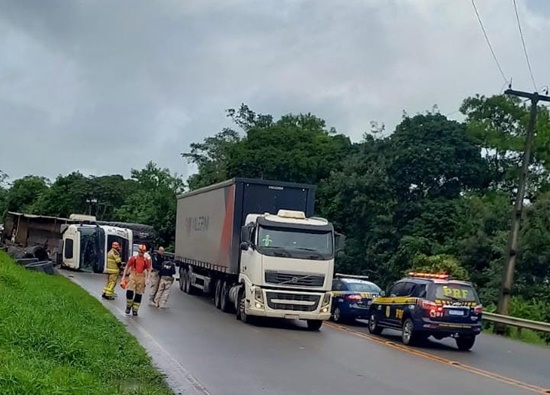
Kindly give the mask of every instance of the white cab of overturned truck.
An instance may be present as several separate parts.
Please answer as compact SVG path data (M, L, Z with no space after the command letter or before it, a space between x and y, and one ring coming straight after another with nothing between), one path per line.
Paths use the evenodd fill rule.
M62 236L61 245L59 250L62 251L61 258L61 266L72 269L97 273L105 273L107 264L107 255L114 241L118 242L121 247L121 258L125 263L132 254L133 234L132 230L118 227L88 223L77 224L62 225L61 230Z
M230 292L231 299L237 300L237 309L241 320L246 321L249 316L260 316L302 320L306 320L310 329L318 329L324 321L330 319L331 287L334 271L334 231L332 225L325 219L317 217L307 218L303 211L279 210L277 214L249 214L246 219L241 238L241 268L238 281L241 287L234 287Z

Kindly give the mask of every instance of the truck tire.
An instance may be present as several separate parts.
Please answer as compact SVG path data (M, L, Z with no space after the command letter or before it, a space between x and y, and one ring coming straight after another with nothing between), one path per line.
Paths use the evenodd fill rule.
M314 331L318 331L321 327L323 325L323 321L321 320L307 320L307 326L309 330Z
M182 292L185 292L185 282L186 284L185 277L185 270L184 268L180 266L179 271L179 287Z
M222 280L217 278L215 286L214 300L214 304L217 309L221 309L221 298Z
M250 318L245 312L245 290L243 289L239 292L238 301L238 308L236 312L236 318L246 324L251 322Z
M38 262L35 262L27 264L24 267L27 269L35 271L43 272L50 275L53 275L54 273L53 263L50 261L42 261Z
M229 295L228 295L230 287L227 281L223 281L223 285L221 286L220 301L220 309L224 312L229 313L227 312L231 312L231 304L229 300Z

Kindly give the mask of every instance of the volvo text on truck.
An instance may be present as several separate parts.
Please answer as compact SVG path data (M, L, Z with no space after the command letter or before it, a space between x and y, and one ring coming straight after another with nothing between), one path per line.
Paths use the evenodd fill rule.
M313 217L315 187L311 185L237 178L186 193L178 197L177 208L175 260L179 267L180 287L184 292L191 294L201 292L214 295L215 306L226 312L235 311L237 319L247 322L254 316L306 320L310 330L317 330L330 318L331 290L334 271L334 257L343 245L343 238L335 237L334 227L325 218Z

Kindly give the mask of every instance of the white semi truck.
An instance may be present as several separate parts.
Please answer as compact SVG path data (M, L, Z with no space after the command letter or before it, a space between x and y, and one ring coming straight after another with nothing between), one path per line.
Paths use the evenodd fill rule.
M175 260L179 268L180 289L191 294L200 292L214 295L215 306L225 312L235 312L238 319L247 322L253 317L271 317L306 321L309 329L318 330L324 321L330 318L331 293L335 256L343 247L343 238L335 237L334 227L325 218L313 217L314 207L314 189L311 185L236 178L178 196L176 232Z

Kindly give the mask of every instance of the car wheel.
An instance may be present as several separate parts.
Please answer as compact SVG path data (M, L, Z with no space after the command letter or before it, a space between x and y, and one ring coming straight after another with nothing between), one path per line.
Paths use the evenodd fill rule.
M459 337L455 339L457 346L457 348L461 351L466 351L470 350L473 346L475 342L475 338L476 337L473 336L469 337Z
M404 322L402 328L402 340L403 344L410 346L414 345L417 341L418 336L417 335L414 329L414 324L411 318L407 318Z
M383 328L378 325L377 317L375 312L371 312L368 322L368 329L370 333L375 335L379 335L383 332Z
M333 313L333 318L334 322L341 323L345 320L343 318L341 312L341 311L339 307L336 307Z

